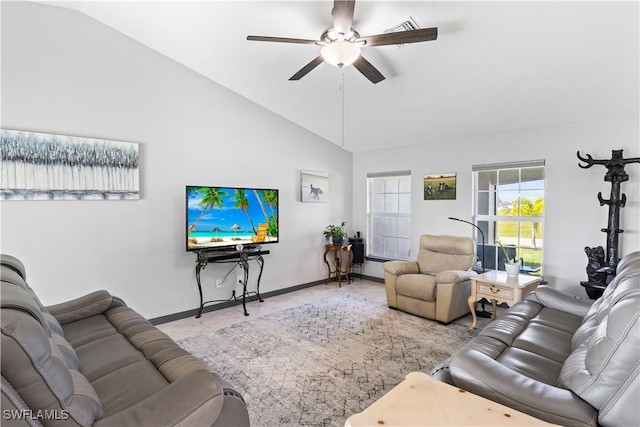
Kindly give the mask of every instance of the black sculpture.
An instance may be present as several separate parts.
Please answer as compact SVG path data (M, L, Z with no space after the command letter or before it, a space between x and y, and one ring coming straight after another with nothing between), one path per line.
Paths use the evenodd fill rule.
M612 150L612 158L608 160L595 160L588 153L586 158L581 156L578 150L577 157L587 165L578 164L578 166L585 169L597 164L605 166L607 170L604 180L612 185L609 199L604 199L600 191L597 196L601 206L609 205L608 226L600 231L607 233L607 240L606 257L602 246L593 248L585 247L585 251L589 260L587 267L588 282L581 282L590 298L595 299L602 295L604 290L615 274L617 265L619 261L619 234L624 231L619 228L620 222L620 209L626 205L626 195L620 193L620 184L630 178L624 169L628 163L640 163L640 158L623 159L623 150Z
M602 269L606 266L604 250L601 245L593 248L587 247L584 248L586 254L588 258L588 263L586 269L589 283L599 283L606 284L607 272Z

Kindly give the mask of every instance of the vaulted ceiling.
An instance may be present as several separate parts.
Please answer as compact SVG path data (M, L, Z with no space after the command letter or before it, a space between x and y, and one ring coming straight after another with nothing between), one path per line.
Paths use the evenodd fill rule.
M399 1L356 1L354 25L361 35L378 34L411 18L422 28L438 27L438 40L401 46L364 47L363 55L387 77L375 86L352 67L339 69L323 63L297 83L287 79L319 54L320 46L246 41L247 34L316 39L332 24L332 0L318 1L186 1L42 2L79 10L247 98L350 151L357 152L415 144L440 142L469 136L534 128L628 114L638 114L640 99L639 80L640 36L638 1L567 2ZM344 137L341 123L344 106ZM340 89L344 72L344 94Z

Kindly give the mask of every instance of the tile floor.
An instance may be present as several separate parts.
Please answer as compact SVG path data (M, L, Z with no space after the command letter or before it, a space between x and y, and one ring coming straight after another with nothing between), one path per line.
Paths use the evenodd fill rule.
M247 311L251 314L245 317L240 305L204 313L200 318L190 317L158 325L157 327L175 340L181 339L230 326L244 321L256 319L261 316L312 302L337 292L350 293L386 303L384 284L372 281L356 279L349 284L338 287L337 283L331 282L327 285L322 284L308 288L264 299L263 303L256 301L247 304Z

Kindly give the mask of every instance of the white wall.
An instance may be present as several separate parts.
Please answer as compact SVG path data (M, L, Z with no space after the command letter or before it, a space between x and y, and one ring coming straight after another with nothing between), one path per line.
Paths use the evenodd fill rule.
M587 260L583 250L585 246L606 246L606 234L599 230L607 226L608 206L600 207L597 197L599 191L608 199L611 188L610 183L604 181L605 167L596 165L588 169L579 169L576 153L589 154L598 159L609 159L613 149L624 149L624 157L640 157L639 118L635 115L523 131L481 136L459 140L428 143L399 149L374 151L354 155L353 178L353 226L359 230L366 230L366 175L370 172L412 170L412 253L417 253L419 235L424 234L472 236L472 226L448 220L449 216L472 220L472 165L527 160L545 159L546 163L544 254L545 279L559 288L586 297L578 282L586 279L585 269ZM622 184L622 191L627 194L627 204L621 211L620 254L640 250L640 164L631 164L625 168L631 180ZM453 201L424 201L422 183L425 173L457 172L457 199ZM366 262L365 274L383 278L382 263Z
M323 279L326 273L322 258L324 226L351 218L352 162L351 154L84 15L61 8L23 2L2 2L2 128L134 142L140 143L141 201L6 201L1 203L1 252L13 254L26 262L29 282L45 304L53 304L104 287L149 318L197 308L198 298L194 271L195 255L184 251L184 193L186 185L251 186L280 189L280 244L264 246L272 251L266 258L261 291L266 292ZM330 172L330 202L325 204L300 203L300 169ZM203 272L207 299L228 298L232 284L215 290L215 279L223 276L230 266L209 265Z
M451 141L434 142L398 149L362 153L352 156L339 148L82 14L64 9L23 2L2 2L2 61L1 126L5 128L135 142L140 143L142 199L138 201L8 202L0 203L0 251L18 256L27 264L29 281L47 305L104 287L150 318L195 308L198 302L194 273L195 255L184 253L183 230L184 217L183 194L185 185L255 186L280 188L281 243L269 247L261 289L266 292L322 279L326 273L322 258L322 230L327 224L347 220L349 233L366 230L366 172L412 169L414 192L412 222L415 253L418 235L426 233L471 236L470 227L445 219L449 216L471 218L471 165L478 164L545 158L547 176L545 242L545 277L560 287L585 295L577 283L585 278L583 246L604 245L607 207L600 207L595 195L601 190L607 197L611 186L603 181L604 168L579 169L576 151L607 159L613 149L624 148L626 157L640 156L638 116L609 119ZM640 249L640 164L626 167L631 180L621 185L628 198L622 213L621 253ZM326 204L300 203L299 171L303 169L329 171L331 178L331 202ZM458 172L458 193L456 201L422 201L422 175L435 172ZM209 265L204 272L207 299L225 298L231 293L229 284L219 291L212 285L228 268ZM365 274L382 277L381 263L366 262Z

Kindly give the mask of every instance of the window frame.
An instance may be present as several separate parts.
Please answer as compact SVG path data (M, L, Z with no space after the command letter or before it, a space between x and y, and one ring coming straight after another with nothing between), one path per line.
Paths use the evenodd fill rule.
M367 173L367 239L365 247L366 251L365 256L367 260L377 261L404 260L410 259L411 253L411 203L412 193L411 170L397 171L374 173ZM401 191L400 182L396 192L387 192L385 183L385 190L384 194L394 194L398 195L397 212L383 211L378 211L374 212L373 206L374 180L379 178L408 178L408 187L405 191ZM374 228L374 224L375 218L391 218L402 219L408 222L406 236L400 234L398 224L395 225L396 233L382 236L383 239L395 239L396 243L396 247L395 254L381 253L373 252L374 245L379 237ZM407 196L408 206L408 212L400 212L401 208L400 206L402 193ZM406 251L406 258L398 254L398 243L403 240ZM385 199L385 210L387 205L386 197Z
M486 267L493 268L497 270L504 270L505 255L496 243L499 223L515 223L517 232L516 241L516 246L519 255L523 253L521 249L540 252L540 268L524 265L520 273L541 274L544 270L544 253L545 213L544 209L541 216L521 215L522 200L528 197L522 195L528 192L542 192L542 200L545 201L546 187L546 173L544 160L535 160L531 161L481 165L472 165L472 216L474 224L483 229L485 236L485 255L492 259L485 259ZM501 191L517 192L517 198L513 201L518 201L518 215L499 215L499 195ZM523 176L522 170L542 168L542 188L523 188ZM479 172L496 172L496 182L488 190L480 189L479 181ZM522 241L533 238L523 235L523 227L524 223L530 223L535 237L534 243L539 240L543 243L539 247L535 244L527 246ZM518 181L507 184L500 184L500 174L515 170L518 172ZM488 214L479 214L481 201L480 194L488 193L482 201L486 206ZM517 184L517 189L501 190L500 185L510 185ZM536 224L543 225L539 236L535 235ZM477 243L481 242L480 233L474 228Z

